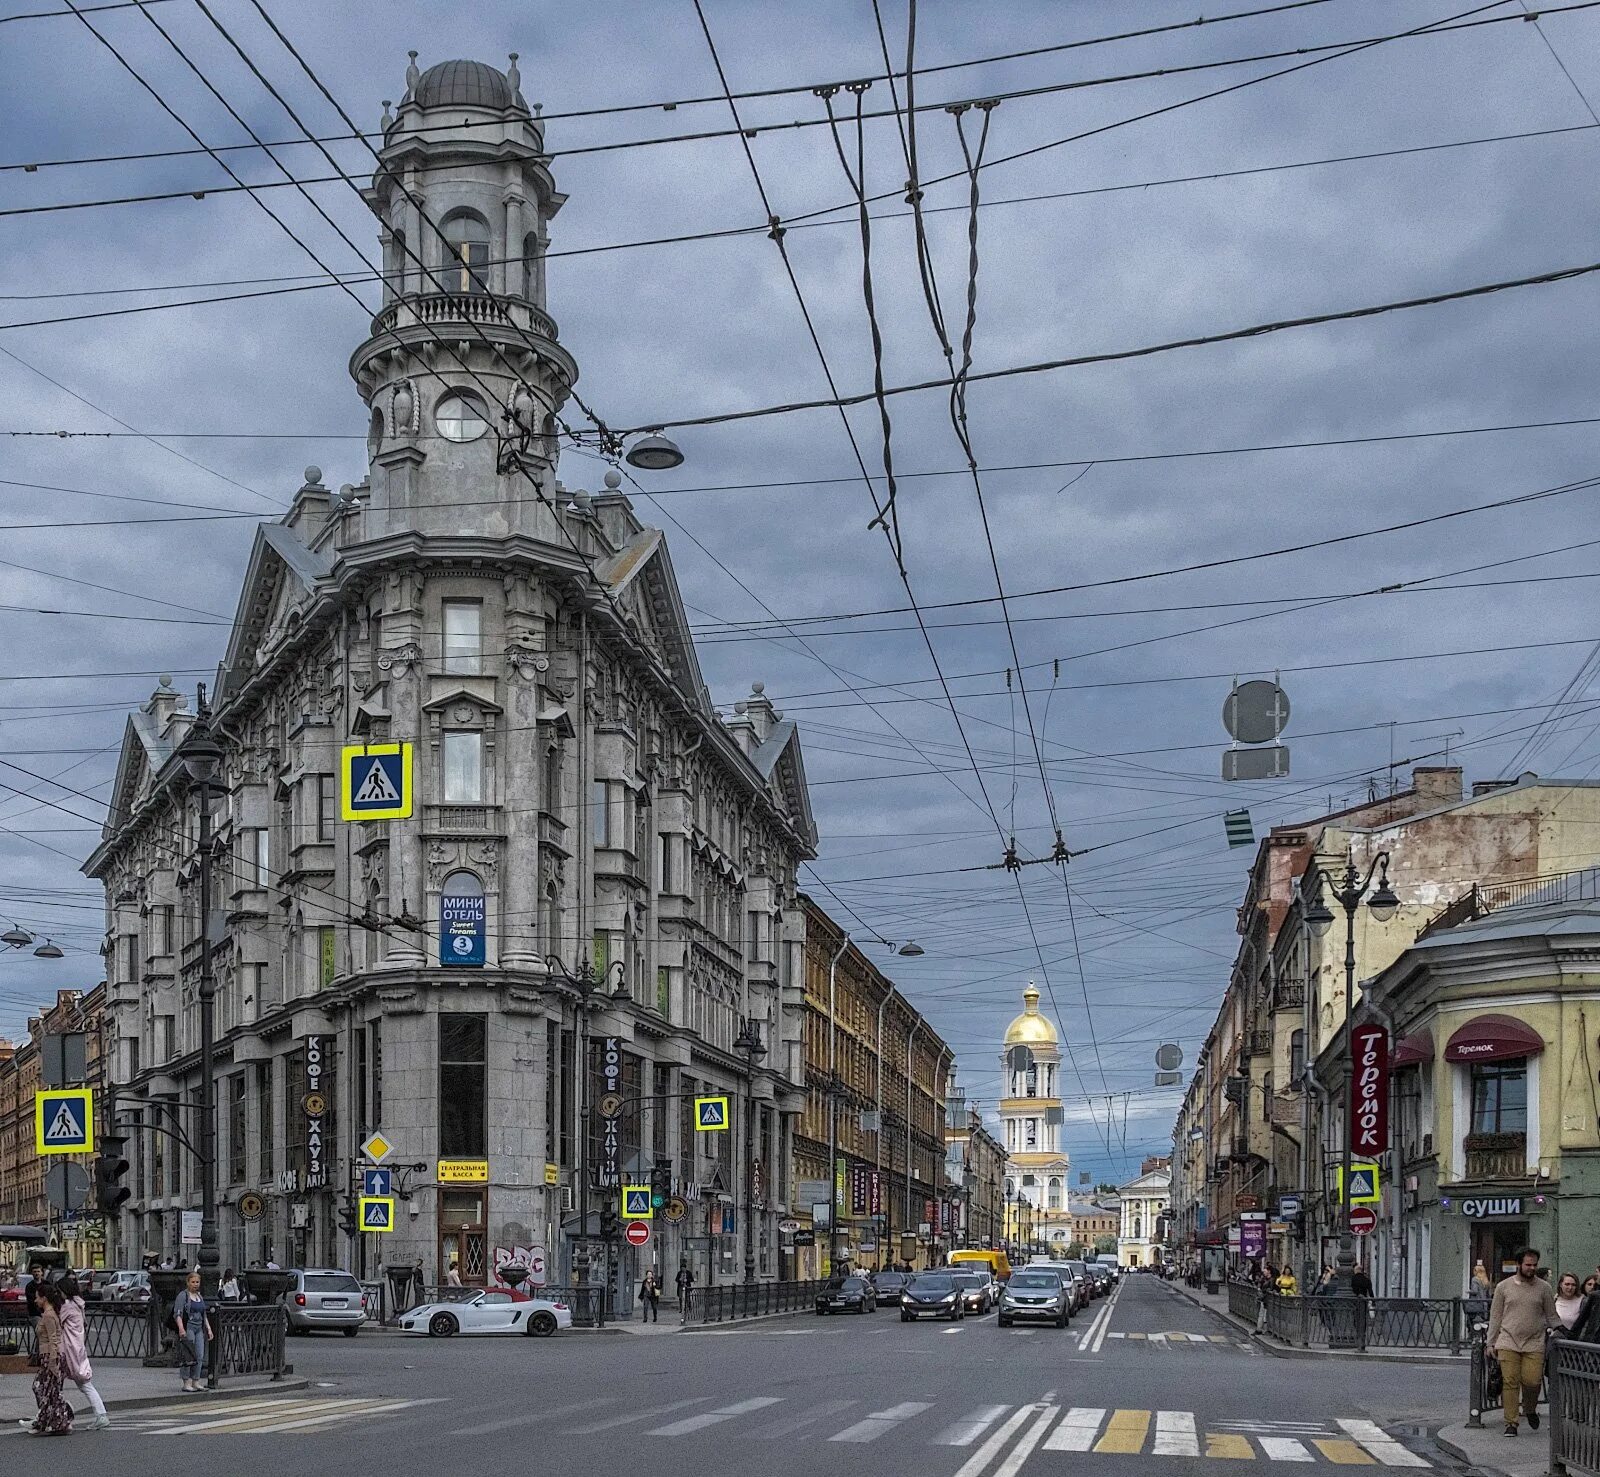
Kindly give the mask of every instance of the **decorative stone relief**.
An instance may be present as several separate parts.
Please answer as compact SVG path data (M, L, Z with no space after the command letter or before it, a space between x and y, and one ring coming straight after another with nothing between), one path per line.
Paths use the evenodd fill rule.
M392 434L396 436L416 436L421 430L420 397L412 380L408 378L400 381L394 388L392 393L389 421Z
M421 662L422 654L419 646L413 642L407 642L397 647L383 650L377 658L377 665L382 672L404 675L411 667Z
M439 887L448 870L454 866L456 853L455 848L435 840L429 846L427 859L429 882L432 887Z
M469 848L468 858L470 863L479 870L486 888L492 885L497 877L499 862L499 843L494 840L484 840Z

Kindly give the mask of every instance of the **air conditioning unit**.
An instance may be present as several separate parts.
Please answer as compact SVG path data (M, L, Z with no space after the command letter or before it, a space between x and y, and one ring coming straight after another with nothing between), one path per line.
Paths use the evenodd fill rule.
M561 1198L561 1211L565 1213L573 1212L575 1208L575 1191L572 1185L568 1184L560 1186Z

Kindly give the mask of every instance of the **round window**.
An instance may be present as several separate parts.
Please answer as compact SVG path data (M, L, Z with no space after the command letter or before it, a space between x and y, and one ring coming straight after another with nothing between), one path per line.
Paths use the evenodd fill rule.
M463 392L454 392L442 398L435 410L436 425L441 435L452 441L467 442L482 436L488 429L488 422L482 404L476 396Z

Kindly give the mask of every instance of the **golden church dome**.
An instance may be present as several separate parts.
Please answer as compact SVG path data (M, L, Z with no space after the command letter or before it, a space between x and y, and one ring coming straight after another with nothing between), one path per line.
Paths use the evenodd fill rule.
M1059 1040L1056 1028L1039 1010L1040 993L1031 982L1024 992L1025 1011L1011 1022L1005 1034L1004 1043L1007 1047L1019 1044L1053 1046L1057 1045Z

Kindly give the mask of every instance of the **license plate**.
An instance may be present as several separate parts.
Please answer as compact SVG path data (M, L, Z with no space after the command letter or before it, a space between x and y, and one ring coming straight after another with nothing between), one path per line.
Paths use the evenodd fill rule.
M321 1306L325 1309L345 1309L348 1305L348 1300L341 1298L323 1298Z

